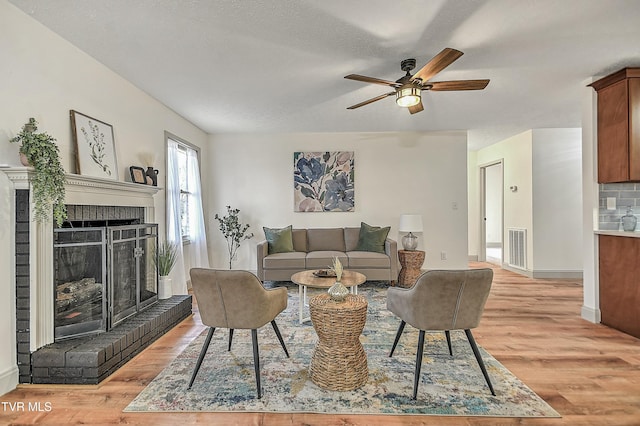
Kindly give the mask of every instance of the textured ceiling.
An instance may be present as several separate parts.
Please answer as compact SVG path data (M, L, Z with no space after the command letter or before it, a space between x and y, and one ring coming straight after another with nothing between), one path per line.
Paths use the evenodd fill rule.
M640 66L640 1L602 0L429 0L229 0L225 1L167 0L9 0L13 4L208 133L253 132L360 132L469 130L470 149L476 149L530 128L579 127L585 79L595 75L603 75L626 66ZM385 86L345 80L344 75L355 73L393 81L402 76L400 60L416 57L418 68L447 46L466 53L438 75L432 81L488 78L492 81L484 91L454 92L423 92L424 112L413 115L395 105L393 96L352 111L346 107L389 91Z

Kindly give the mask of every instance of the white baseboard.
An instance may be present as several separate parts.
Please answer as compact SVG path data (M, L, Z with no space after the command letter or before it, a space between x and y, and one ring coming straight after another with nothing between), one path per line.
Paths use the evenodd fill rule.
M478 260L478 255L468 255L468 260L471 262L477 262Z
M550 279L583 279L583 271L574 271L567 270L561 271L555 270L551 271L539 270L534 270L532 274L533 278Z
M526 276L530 278L533 278L532 273L531 271L512 267L505 263L501 264L502 269L503 269L522 275Z
M583 271L571 270L524 270L517 268L512 267L505 263L502 264L502 268L509 271L535 279L583 279Z
M17 366L15 365L0 373L0 395L3 395L13 390L17 387L19 371Z
M601 313L599 309L588 307L583 305L581 309L581 317L584 319L593 323L600 323L601 321Z

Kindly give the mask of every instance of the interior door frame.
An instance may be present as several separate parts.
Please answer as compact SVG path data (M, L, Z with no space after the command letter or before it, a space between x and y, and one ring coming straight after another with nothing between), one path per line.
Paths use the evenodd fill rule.
M479 165L480 206L479 213L480 232L478 256L478 261L482 262L486 262L486 206L486 195L487 191L486 186L486 169L493 166L500 165L502 174L502 185L501 189L502 193L500 210L502 231L501 234L501 243L502 247L501 256L501 263L504 263L504 159L500 159Z

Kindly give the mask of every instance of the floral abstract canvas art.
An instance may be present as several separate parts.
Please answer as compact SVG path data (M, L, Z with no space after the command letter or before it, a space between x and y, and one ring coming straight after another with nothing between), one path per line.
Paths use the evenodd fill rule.
M334 151L332 152L294 152L294 212L354 212L354 151Z

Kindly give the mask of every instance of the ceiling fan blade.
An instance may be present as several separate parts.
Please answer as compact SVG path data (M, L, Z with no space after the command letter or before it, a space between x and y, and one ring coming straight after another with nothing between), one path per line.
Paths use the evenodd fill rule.
M346 109L355 109L360 107L374 102L385 98L389 96L395 95L395 90L394 92L390 92L376 97L357 104L351 106Z
M423 83L427 81L463 55L463 52L450 48L446 48L434 57L424 66L420 70L414 74L413 79L420 78Z
M467 80L451 81L433 82L426 85L427 87L431 86L429 90L438 91L447 91L470 90L481 90L485 88L488 84L490 80L488 79L481 79L477 80Z
M388 86L397 87L401 84L395 82L384 80L372 77L369 77L355 74L351 74L344 77L346 79L348 79L370 83L385 85Z
M413 114L423 111L424 109L421 99L420 102L416 105L408 107L410 113Z

